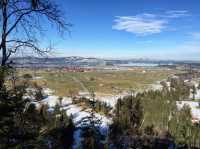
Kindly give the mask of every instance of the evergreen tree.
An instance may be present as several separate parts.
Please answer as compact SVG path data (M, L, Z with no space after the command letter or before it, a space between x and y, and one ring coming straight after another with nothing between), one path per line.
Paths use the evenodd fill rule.
M190 109L188 106L184 106L181 110L176 112L176 115L174 115L169 124L169 129L171 133L175 138L175 142L176 140L177 144L181 144L185 145L190 144L190 140L192 135L191 132L191 128L192 124L191 120L192 118L191 114Z
M143 115L143 108L140 100L141 100L139 96L134 97L132 94L131 96L125 97L121 100L122 99L119 99L116 105L115 111L114 114L113 122L110 127L109 139L115 147L123 148L127 145L128 145L127 139L140 134L140 128L142 123Z
M195 100L195 94L197 93L196 88L193 84L192 89L193 100Z
M92 108L91 111L90 116L86 117L81 120L81 124L82 130L81 137L83 138L81 142L81 145L83 149L102 149L103 147L103 141L105 140L105 136L102 135L100 131L100 126L102 122L101 121L99 118L95 117L95 107L96 103L95 99L95 95L93 91L91 91L91 99L90 101L92 106L90 107Z
M68 149L72 148L72 146L74 142L74 136L75 126L72 120L72 116L69 117L67 116L65 111L61 110L59 105L57 105L49 120L48 121L47 129L44 135L44 139L45 138L48 140L51 147L51 148Z
M24 97L26 93L26 86L22 85L16 86L13 88L8 89L4 84L2 88L0 88L0 138L2 138L0 141L0 147L3 148L10 148L20 146L23 148L25 148L37 146L38 142L37 143L39 135L40 136L39 132L44 122L40 116L39 112L36 111L35 105L31 103L29 98L24 98Z
M55 108L55 110L52 114L48 112L48 106L42 105L40 109L36 109L35 103L32 103L33 99L41 100L43 96L41 88L38 85L36 89L33 88L33 92L39 88L39 94L32 94L37 97L27 96L27 85L21 84L17 85L13 88L14 87L8 87L4 84L2 88L0 88L0 139L0 148L4 149L5 148L52 148L50 147L57 148L61 148L65 149L71 147L73 143L73 135L75 127L72 121L72 117L68 117L65 112L60 109L60 106ZM56 123L56 125L52 125L52 121ZM9 76L9 69L8 71L7 76Z

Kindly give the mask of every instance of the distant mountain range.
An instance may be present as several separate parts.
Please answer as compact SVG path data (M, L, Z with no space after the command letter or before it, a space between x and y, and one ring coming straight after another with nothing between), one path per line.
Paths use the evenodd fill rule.
M12 63L16 66L19 67L94 67L113 66L126 65L138 63L151 64L163 65L182 64L194 63L199 65L200 64L199 62L189 61L184 61L160 60L140 59L105 59L89 57L90 58L75 56L72 56L68 57L54 57L49 58L29 57L19 57L11 58Z
M62 57L56 58L58 57L52 58L43 58L33 57L13 58L11 59L14 64L18 67L74 67L95 66L105 66L106 64L106 63L103 59L91 58L86 58L73 56L71 57Z

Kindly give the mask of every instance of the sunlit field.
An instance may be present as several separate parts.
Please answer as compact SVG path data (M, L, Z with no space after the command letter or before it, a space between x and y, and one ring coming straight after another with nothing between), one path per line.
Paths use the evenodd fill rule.
M149 88L151 84L156 83L156 81L160 81L167 78L171 75L179 72L180 71L159 68L155 69L150 69L134 68L136 69L119 71L113 70L106 70L86 72L70 72L54 70L50 71L41 70L34 73L31 70L27 71L20 71L20 73L26 73L28 72L34 74L37 79L35 79L38 83L42 85L55 91L55 94L62 96L69 96L72 92L76 94L80 91L86 92L90 91L94 91L96 93L100 95L102 94L111 95L119 94L125 91L133 90L138 91L142 91Z

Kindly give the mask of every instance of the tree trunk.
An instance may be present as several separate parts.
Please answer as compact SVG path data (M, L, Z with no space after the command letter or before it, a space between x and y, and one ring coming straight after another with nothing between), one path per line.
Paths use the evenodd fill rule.
M7 59L6 52L6 46L5 41L2 41L2 57L1 66L5 66L6 64Z
M3 20L2 35L2 39L0 47L0 50L2 50L2 56L1 67L2 65L1 70L1 74L2 72L0 79L0 90L3 86L5 77L5 68L7 60L7 51L6 44L6 40L7 34L6 36L7 28L7 0L3 0L2 11L3 18L2 22Z
M2 11L3 18L3 22L2 37L1 45L2 55L2 59L1 66L5 66L6 65L7 57L7 53L6 42L7 34L6 36L7 28L7 0L3 0Z

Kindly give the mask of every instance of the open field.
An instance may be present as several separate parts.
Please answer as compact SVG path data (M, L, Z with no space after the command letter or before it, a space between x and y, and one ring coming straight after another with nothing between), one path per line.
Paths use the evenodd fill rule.
M106 70L86 72L70 72L55 70L48 71L42 70L37 71L34 73L31 70L22 72L20 73L26 73L35 74L37 77L41 77L41 79L35 80L39 83L51 89L55 90L55 93L60 96L69 96L72 94L76 94L80 91L86 92L89 91L93 91L101 95L113 95L122 93L124 91L132 90L141 91L147 89L152 84L156 82L167 78L168 76L178 72L178 71L166 69L150 69L134 68L136 69L119 71L113 70Z

